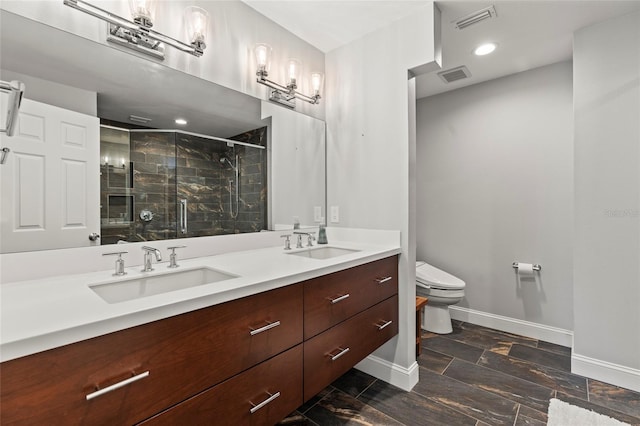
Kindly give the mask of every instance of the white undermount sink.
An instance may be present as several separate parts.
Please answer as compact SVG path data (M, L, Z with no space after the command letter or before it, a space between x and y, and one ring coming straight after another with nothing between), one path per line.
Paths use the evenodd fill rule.
M329 259L335 257L355 253L361 250L340 248L336 247L316 247L314 248L310 248L306 250L288 253L287 254L296 256L305 257L316 259Z
M112 304L159 294L222 281L238 277L238 276L210 268L200 267L201 268L182 269L165 273L128 279L124 277L119 279L115 279L111 282L89 285L90 289L108 303Z

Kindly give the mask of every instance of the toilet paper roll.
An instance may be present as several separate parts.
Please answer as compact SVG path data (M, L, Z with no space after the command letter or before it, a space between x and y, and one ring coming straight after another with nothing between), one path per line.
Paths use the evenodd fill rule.
M529 263L518 263L518 274L525 276L533 275L534 272L533 265Z

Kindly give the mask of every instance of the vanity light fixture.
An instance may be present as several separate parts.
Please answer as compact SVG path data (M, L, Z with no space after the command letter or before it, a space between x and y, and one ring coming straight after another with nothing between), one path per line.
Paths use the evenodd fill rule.
M271 48L269 45L260 43L255 46L254 51L256 57L257 69L256 73L258 83L265 85L272 89L271 94L269 99L273 101L284 105L290 108L294 108L296 98L312 104L319 104L321 96L320 94L324 77L322 73L318 72L311 73L311 84L313 92L310 96L301 93L297 91L300 76L301 64L297 59L289 59L286 70L287 82L285 86L268 79L270 68L270 62Z
M0 81L0 92L4 92L8 93L8 100L6 104L6 117L5 128L0 130L0 132L5 133L9 136L13 136L16 130L20 107L23 97L25 89L25 84L20 81L15 80L13 81ZM0 160L0 164L3 164L7 154L9 152L9 148L2 148L2 156Z
M474 49L473 53L478 56L483 56L491 53L496 49L497 45L496 43L486 43L479 46Z
M132 20L128 20L82 0L63 0L64 4L107 22L109 33L107 37L108 41L121 45L152 56L158 59L164 60L164 44L169 45L177 49L198 57L202 56L206 46L205 37L208 27L208 14L204 9L194 6L187 7L184 13L185 27L187 31L188 44L151 29L153 25L156 0L129 0L131 10Z

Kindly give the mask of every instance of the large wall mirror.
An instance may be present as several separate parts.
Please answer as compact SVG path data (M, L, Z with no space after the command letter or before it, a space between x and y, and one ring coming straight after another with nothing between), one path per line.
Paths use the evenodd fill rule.
M93 174L84 181L87 197L63 196L51 179L31 176L27 167L38 167L30 158L44 158L48 155L37 146L26 149L19 139L2 136L2 145L12 146L6 164L0 165L2 176L2 223L0 249L2 253L108 244L124 241L141 241L262 231L291 226L295 217L304 225L313 225L325 212L325 125L322 121L221 86L125 51L71 34L1 9L0 47L2 79L23 78L27 84L25 95L27 110L30 100L99 117L99 134L90 136L89 143L96 145L89 164ZM37 210L58 192L69 215L69 211L84 211L96 225L78 224L74 238L46 235L47 227L61 227L40 215L24 212L25 223L32 219L35 225L18 230L8 219L25 211ZM32 198L30 207L21 206L14 185L22 179L28 185L19 189L27 199ZM21 116L18 126L27 133L31 120ZM67 178L78 176L71 166L65 171ZM95 232L102 237L92 243L88 237ZM177 118L187 119L187 125L175 124ZM67 125L73 119L61 118Z

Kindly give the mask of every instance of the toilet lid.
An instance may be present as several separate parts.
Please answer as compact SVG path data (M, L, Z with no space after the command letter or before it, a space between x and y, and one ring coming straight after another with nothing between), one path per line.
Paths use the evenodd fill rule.
M419 261L421 262L416 262L416 280L418 284L426 287L442 289L465 289L465 282L458 278L427 263Z

